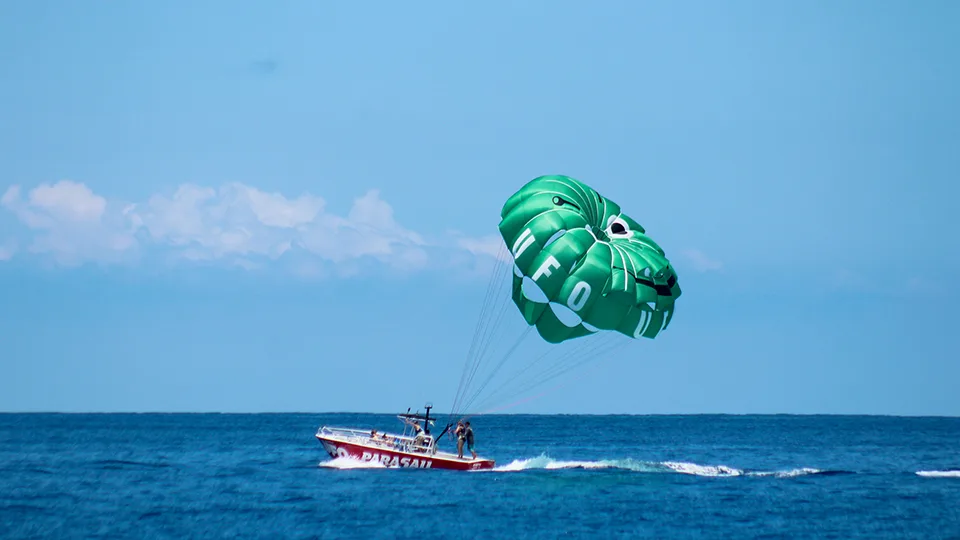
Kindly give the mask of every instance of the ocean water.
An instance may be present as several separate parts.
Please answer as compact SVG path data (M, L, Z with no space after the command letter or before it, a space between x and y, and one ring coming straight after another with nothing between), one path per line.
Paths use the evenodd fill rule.
M394 431L401 426L393 415L343 414L0 414L0 537L5 538L829 538L960 538L960 418L801 416L488 416L472 418L480 455L498 460L496 470L467 472L366 467L329 458L313 435L322 424Z

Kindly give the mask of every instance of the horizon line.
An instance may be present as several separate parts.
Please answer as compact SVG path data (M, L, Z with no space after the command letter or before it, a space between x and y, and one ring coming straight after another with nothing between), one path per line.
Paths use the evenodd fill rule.
M835 413L798 413L778 412L730 413L726 412L696 413L628 413L620 412L598 413L511 413L465 414L436 413L438 419L443 416L479 417L526 416L594 416L599 417L614 416L662 417L711 416L785 416L808 417L820 416L835 417L880 417L903 418L960 418L960 414L930 414L854 413L841 412ZM360 415L394 415L405 414L405 411L398 412L356 411L165 411L161 410L151 411L75 411L33 410L31 411L0 411L0 415L343 415L347 414Z

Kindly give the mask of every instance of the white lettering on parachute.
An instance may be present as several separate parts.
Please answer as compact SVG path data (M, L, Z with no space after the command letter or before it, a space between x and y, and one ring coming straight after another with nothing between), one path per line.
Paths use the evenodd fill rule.
M567 306L575 312L580 311L588 301L592 290L590 284L584 281L580 281L573 287L567 301ZM530 228L526 228L515 241L512 249L512 253L515 260L519 258L529 246L535 242L535 238ZM552 269L560 268L560 263L554 256L549 255L531 277L534 282L538 281L541 276L550 277L552 274ZM642 332L641 327L636 330Z
M572 310L576 312L580 311L584 306L589 298L591 293L591 288L588 282L580 281L572 289L567 301L567 306Z
M532 277L535 282L542 276L548 277L552 275L551 268L560 268L560 264L554 256L548 254L548 256L541 265L535 272Z
M638 339L642 337L642 335L650 321L650 313L646 311L641 311L642 314L638 322L638 324L633 335L633 337Z
M535 240L535 239L530 228L526 228L517 239L514 244L512 251L515 260L519 258L522 254Z

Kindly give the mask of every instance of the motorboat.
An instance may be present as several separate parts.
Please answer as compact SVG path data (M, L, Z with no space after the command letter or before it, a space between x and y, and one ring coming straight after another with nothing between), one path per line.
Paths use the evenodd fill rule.
M376 462L388 467L411 468L426 468L460 470L480 470L493 468L495 463L492 459L479 458L474 459L468 454L461 458L455 453L443 451L438 448L438 442L451 426L446 426L440 436L435 438L430 431L436 419L429 416L432 405L427 404L425 414L407 412L396 415L405 428L401 434L353 428L341 427L321 426L315 435L331 458L350 458L364 462Z

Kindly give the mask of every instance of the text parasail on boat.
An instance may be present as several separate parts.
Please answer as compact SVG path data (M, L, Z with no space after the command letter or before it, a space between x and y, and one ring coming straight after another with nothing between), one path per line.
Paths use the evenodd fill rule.
M529 181L507 199L502 208L499 227L500 247L454 401L450 417L483 413L485 407L502 404L581 365L606 356L641 338L653 339L668 327L673 317L676 301L681 294L677 273L665 253L638 222L623 212L620 206L577 179L561 175L545 175ZM517 329L517 340L504 339L500 332ZM526 339L534 328L538 337L532 344ZM521 350L524 345L540 351ZM520 360L508 363L511 356Z

